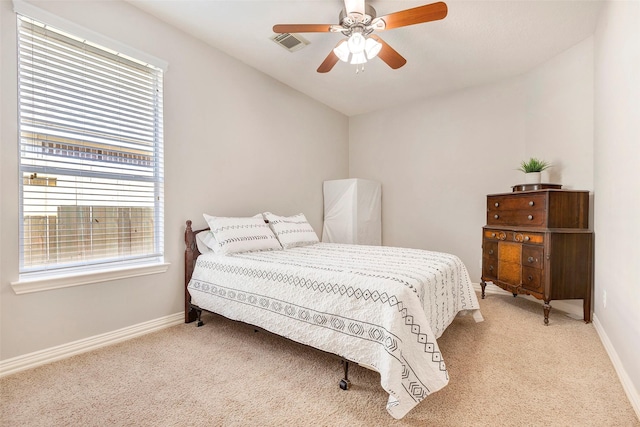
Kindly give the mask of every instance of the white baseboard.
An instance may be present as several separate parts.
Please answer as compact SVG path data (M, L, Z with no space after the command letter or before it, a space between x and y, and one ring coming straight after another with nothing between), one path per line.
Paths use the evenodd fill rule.
M620 380L624 390L639 420L640 418L640 394L635 388L616 352L612 344L602 326L597 316L594 313L593 318L593 324L609 357Z
M556 309L565 312L573 318L583 319L583 304L582 300L551 300L552 312ZM485 290L485 294L508 294L508 292L497 286L492 283L488 283ZM518 295L518 298L526 298L532 301L540 303L542 306L543 302L529 295ZM479 283L473 283L474 288L479 294L481 291L481 287Z
M31 353L0 361L0 377L8 375L49 363L120 342L139 336L179 324L184 322L184 313L180 312L175 314L131 326L114 331Z

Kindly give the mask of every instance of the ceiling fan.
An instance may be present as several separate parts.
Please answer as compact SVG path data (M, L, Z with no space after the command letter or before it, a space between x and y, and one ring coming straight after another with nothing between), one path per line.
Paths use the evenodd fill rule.
M386 30L438 20L445 18L448 10L445 3L438 2L400 11L377 17L375 9L361 0L344 0L344 7L339 16L339 24L279 24L273 26L273 32L280 33L331 32L344 34L347 38L340 41L318 68L316 72L323 73L330 71L339 60L356 65L356 72L363 69L364 63L377 56L393 69L401 68L407 60L373 32Z

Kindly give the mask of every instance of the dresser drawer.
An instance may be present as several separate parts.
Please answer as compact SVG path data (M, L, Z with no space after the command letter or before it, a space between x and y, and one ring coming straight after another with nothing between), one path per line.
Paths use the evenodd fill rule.
M508 211L489 211L487 215L487 225L500 225L513 226L536 227L544 226L546 222L546 214L544 210L535 210Z
M498 243L497 241L493 241L485 240L483 243L483 257L486 258L496 258L497 260L498 250Z
M489 280L489 281L497 279L498 267L498 263L497 259L489 259L485 258L484 260L483 258L482 276L485 280Z
M543 270L526 266L522 266L522 287L527 290L542 293L544 292Z
M484 229L484 239L487 241L503 241L516 242L530 244L544 244L544 233L529 232L521 231L509 231L493 229Z
M485 229L484 234L484 238L490 240L500 240L505 241L510 235L512 240L513 233L509 231L509 232L498 230Z
M541 269L543 268L543 264L544 248L541 246L523 245L522 250L522 265L534 268Z
M513 234L513 240L517 242L528 244L537 244L542 245L544 242L544 233L540 233L519 231L515 231Z
M503 195L487 196L487 211L528 210L545 210L546 206L546 194L538 194L516 195L511 194L507 195Z

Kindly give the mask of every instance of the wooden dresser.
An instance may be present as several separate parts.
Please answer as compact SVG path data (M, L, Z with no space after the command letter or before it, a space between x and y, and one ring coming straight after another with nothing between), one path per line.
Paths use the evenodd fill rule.
M588 323L591 319L592 274L593 266L593 233L588 229L589 207L589 192L554 189L532 191L521 191L487 196L487 224L483 229L482 249L483 253L481 287L484 300L486 283L491 282L515 295L528 294L544 301L544 324L549 325L550 300L567 299L583 299L584 321Z

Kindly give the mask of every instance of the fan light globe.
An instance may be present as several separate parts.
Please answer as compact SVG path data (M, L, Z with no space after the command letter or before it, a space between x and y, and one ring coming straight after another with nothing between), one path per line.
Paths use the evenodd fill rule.
M349 38L347 43L350 52L354 54L362 53L365 49L366 41L363 35L358 32L354 32Z
M365 45L365 49L366 55L368 59L371 59L377 56L380 51L382 47L382 44L375 40L371 38L367 38L366 41Z
M352 52L349 52L349 48L347 45L346 40L343 40L340 44L333 49L333 53L335 53L339 60L343 62L348 62L349 60L349 56Z
M356 65L363 64L367 62L366 56L365 56L364 52L360 52L358 53L353 53L352 56L350 64L354 64Z

